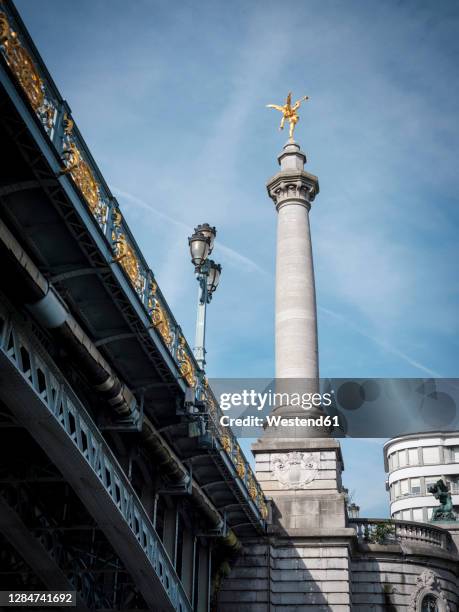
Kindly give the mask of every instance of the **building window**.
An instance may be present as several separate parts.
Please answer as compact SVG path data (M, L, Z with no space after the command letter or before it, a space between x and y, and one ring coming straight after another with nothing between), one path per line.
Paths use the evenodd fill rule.
M407 453L405 450L398 452L399 456L399 463L400 467L403 467L407 465Z
M411 510L403 510L402 513L402 519L405 520L411 520Z
M417 508L413 509L413 520L418 522L422 522L423 520L423 509L421 508Z
M398 456L397 452L395 452L391 455L392 459L392 469L397 469L399 464L398 461Z
M400 481L397 481L394 486L395 490L395 498L401 497L399 496L401 495L400 488Z
M422 601L421 612L439 612L439 609L437 603L437 597L431 594L427 594L423 599Z
M408 456L409 464L412 465L417 465L419 462L418 448L413 448L408 450Z
M427 515L429 521L432 517L433 512L434 508L435 507L428 507L427 510Z
M405 496L409 494L409 483L408 479L405 479L400 481L400 486L401 496Z
M411 490L411 494L414 495L419 495L421 492L421 486L420 479L418 478L412 478L410 481Z
M452 448L452 459L454 463L459 463L459 447L456 447Z
M424 464L437 464L440 462L440 458L439 449L438 447L424 447L423 450L423 460Z

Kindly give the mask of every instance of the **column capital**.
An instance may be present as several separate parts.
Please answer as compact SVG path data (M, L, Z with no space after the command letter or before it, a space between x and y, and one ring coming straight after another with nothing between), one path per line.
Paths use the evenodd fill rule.
M283 170L273 176L267 184L267 190L270 197L274 202L278 211L281 206L291 203L300 204L304 206L309 210L315 197L319 192L319 183L317 177L303 170Z

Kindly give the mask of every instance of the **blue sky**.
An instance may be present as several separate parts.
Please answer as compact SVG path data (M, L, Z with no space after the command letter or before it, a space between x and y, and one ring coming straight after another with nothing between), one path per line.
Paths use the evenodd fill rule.
M16 0L17 6L122 209L189 341L193 344L196 286L188 256L187 238L193 226L206 220L218 228L215 258L224 265L221 284L210 307L208 322L208 372L211 377L269 377L273 376L273 298L276 212L264 189L267 179L278 170L276 157L287 137L277 131L279 115L264 104L281 102L288 91L312 97L303 108L296 135L308 157L308 170L319 176L321 190L311 212L318 301L321 376L337 377L377 377L458 376L458 178L459 8L456 2L417 0L379 2L303 0L286 10L279 2L137 0L128 3L117 0L42 1ZM367 517L388 513L380 443L348 441L344 442L345 480Z

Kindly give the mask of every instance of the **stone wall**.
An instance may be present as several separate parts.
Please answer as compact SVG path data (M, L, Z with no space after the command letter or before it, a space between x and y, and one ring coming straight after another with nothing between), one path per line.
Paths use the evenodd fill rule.
M234 568L230 576L224 583L220 595L218 610L222 612L274 612L289 611L330 612L350 612L350 568L349 547L344 541L327 544L308 541L302 537L295 540L290 538L272 537L269 542L257 541L245 546L245 551Z
M448 604L451 612L457 612L458 608L457 556L448 554L433 547L418 545L367 545L363 547L357 547L351 562L351 583L352 607L353 612L365 612L369 611L382 612L401 611L414 612L420 610L416 596L431 592Z
M292 533L288 536L272 536L244 543L244 551L230 575L224 582L220 592L218 612L362 612L419 612L423 593L432 592L445 607L439 607L440 612L455 612L459 611L458 558L454 552L447 552L435 546L402 543L389 545L359 544L354 536L350 535L351 529L343 529L319 536L299 537Z

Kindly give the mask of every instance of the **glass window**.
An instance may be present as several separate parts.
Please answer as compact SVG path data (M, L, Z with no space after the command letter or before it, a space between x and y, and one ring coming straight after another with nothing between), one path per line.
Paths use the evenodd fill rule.
M395 484L395 496L396 498L400 497L401 493L400 488L400 481L397 481Z
M403 520L411 520L411 510L403 510L402 515Z
M439 448L437 447L424 447L423 450L423 459L424 463L431 463L431 464L440 462Z
M428 507L427 510L427 515L429 521L432 518L433 510L435 508L431 507Z
M399 456L399 463L400 467L403 467L407 465L407 454L405 450L398 452Z
M397 469L399 464L398 459L398 453L396 452L395 451L392 455L393 469Z
M418 458L418 449L416 448L412 449L409 449L408 452L408 456L409 464L412 465L416 465L419 463Z
M416 495L421 493L421 486L420 479L418 478L413 478L410 480L411 488L411 494Z
M437 598L436 596L431 594L427 594L423 599L422 601L421 612L438 612Z
M452 450L453 460L455 463L459 463L459 447L454 447Z
M401 491L401 495L407 495L409 492L409 483L408 479L405 479L400 481Z
M423 520L423 509L421 508L417 508L413 509L413 520L416 521L422 522Z

